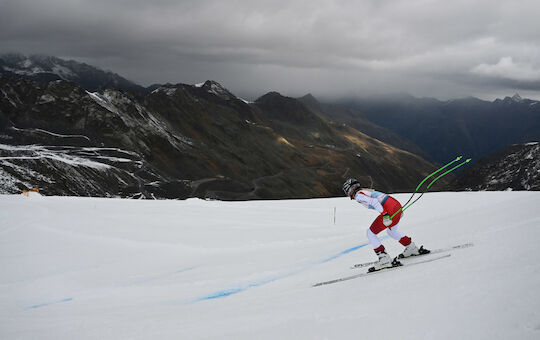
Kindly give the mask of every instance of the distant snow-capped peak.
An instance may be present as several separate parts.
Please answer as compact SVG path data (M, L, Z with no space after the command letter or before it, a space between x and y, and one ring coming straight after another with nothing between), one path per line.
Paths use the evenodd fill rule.
M200 86L196 85L196 86L201 88L205 90L209 93L213 94L223 99L228 100L234 99L237 97L227 90L227 89L217 82L212 80L208 80L205 82Z
M521 96L517 93L515 93L511 98L513 101L518 102L522 102L523 100Z
M517 93L516 93L512 96L507 96L503 99L498 98L493 102L500 103L510 104L515 103L527 103L531 104L536 102L536 101L529 99L523 98Z
M16 74L30 76L42 73L53 73L65 80L69 80L76 76L73 71L61 63L61 59L37 55L27 56L20 54L11 54L0 57L0 66L3 70L11 72Z

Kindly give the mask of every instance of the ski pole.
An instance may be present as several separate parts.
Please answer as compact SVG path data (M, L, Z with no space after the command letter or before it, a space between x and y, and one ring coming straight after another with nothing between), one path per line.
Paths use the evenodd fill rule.
M430 188L432 184L440 178L452 171L465 164L471 161L471 158L467 159L463 162L457 165L439 176L432 181L428 186L426 190L426 192Z
M405 211L407 209L415 203L422 197L424 193L428 191L431 186L440 178L456 169L471 161L470 157L469 159L466 160L460 163L449 170L440 175L431 181L424 191L423 191L419 197L415 199L412 203L408 204L412 197L407 202L403 207L391 216L391 219L401 211ZM417 188L417 189L429 178L443 169L447 167L451 164L459 160L463 157L461 156L438 170L423 180ZM416 195L416 190L413 194L413 197L415 193Z
M463 156L458 156L457 158L440 168L426 177L420 182L415 191L411 196L409 199L403 206L404 208L410 202L424 182L428 180L428 179L436 174L449 166L454 163L460 160ZM392 219L399 211L392 215L391 218Z
M426 190L424 190L420 196L407 206L404 206L401 210L401 211L405 211L407 209L411 206L421 198L425 192L427 192L432 185L440 178L454 170L463 165L471 161L471 159L468 159L463 162L452 168L439 176L432 181L430 183L427 187Z
M436 171L431 174L422 180L418 186L417 186L416 190L417 192L424 182L437 173L441 171L449 166L454 163L462 159L463 156L458 156L458 157L444 166L440 168ZM452 171L454 169L453 167ZM446 171L445 175L447 173ZM441 175L440 177L442 177Z

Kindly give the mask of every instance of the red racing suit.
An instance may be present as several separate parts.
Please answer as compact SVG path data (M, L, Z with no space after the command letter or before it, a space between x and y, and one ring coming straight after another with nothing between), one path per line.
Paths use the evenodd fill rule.
M373 222L369 229L375 234L378 234L387 228L391 229L391 228L399 223L402 215L401 206L400 202L389 195L384 193L368 189L362 189L356 193L355 200L369 209L373 209L379 212L380 214ZM398 211L400 212L392 218L392 224L387 227L383 223L383 214L386 213L391 216Z

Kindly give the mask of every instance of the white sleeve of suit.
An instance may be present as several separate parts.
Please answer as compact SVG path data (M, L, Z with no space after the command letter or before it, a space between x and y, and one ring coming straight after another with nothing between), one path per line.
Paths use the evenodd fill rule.
M379 212L381 214L384 210L377 198L367 195L361 191L358 191L355 197L355 200L369 209L373 209Z

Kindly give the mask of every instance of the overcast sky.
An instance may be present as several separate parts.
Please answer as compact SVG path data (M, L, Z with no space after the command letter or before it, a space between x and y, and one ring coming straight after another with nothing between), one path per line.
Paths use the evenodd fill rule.
M430 96L446 99L472 95L487 99L520 93L524 97L540 99L540 1L500 0L368 0L298 0L151 0L0 0L0 52L14 52L47 54L82 61L115 72L144 86L154 83L196 83L209 79L218 81L237 95L252 99L272 90L291 96L300 96L310 92L322 98L406 92L416 96Z

